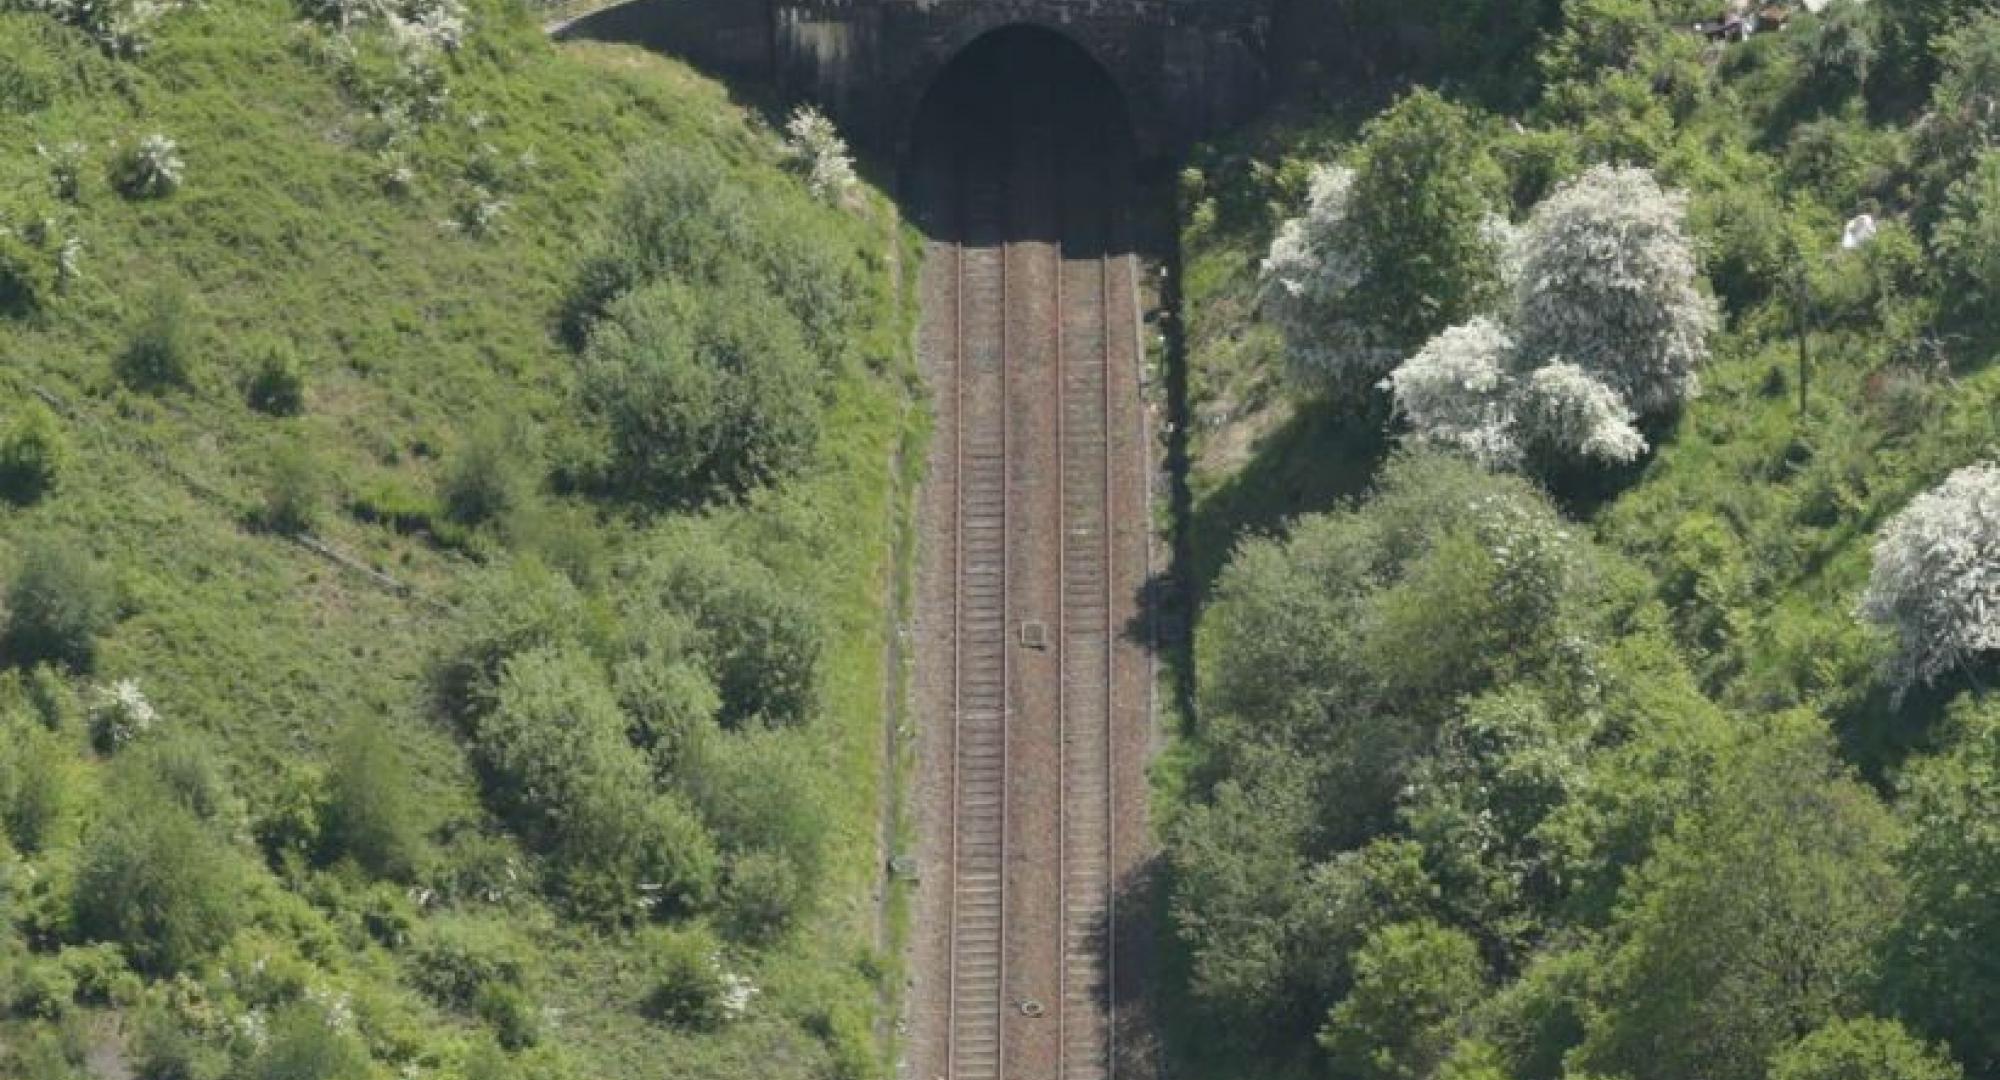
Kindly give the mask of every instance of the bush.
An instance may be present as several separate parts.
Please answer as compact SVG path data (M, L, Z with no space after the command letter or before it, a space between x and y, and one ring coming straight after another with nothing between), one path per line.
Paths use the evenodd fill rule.
M432 690L442 712L464 723L494 708L503 666L510 657L538 648L604 640L602 622L569 580L530 557L500 565L474 577L467 593L459 598L458 614L447 631L431 670Z
M192 381L195 358L190 319L190 303L186 291L175 284L163 284L154 288L143 300L139 315L129 331L126 344L116 359L117 374L128 385L139 390L158 390L170 387L185 387Z
M518 1051L538 1045L541 1040L541 1010L532 997L517 986L489 982L480 989L473 1003L475 1012L495 1029L495 1039L504 1049Z
M270 1020L268 1038L240 1074L244 1080L368 1080L372 1075L368 1053L360 1041L341 1024L312 1004L298 1003L281 1010Z
M503 921L467 915L446 915L424 923L413 941L410 952L412 978L416 985L441 1005L457 1009L471 1009L483 987L494 984L517 987L527 987L534 969L530 947Z
M1933 247L1947 284L1945 293L1956 312L1969 319L1984 321L1989 327L2000 329L2000 317L1992 314L2000 302L2000 151L1982 153L1972 171L1952 184L1948 190L1944 217L1933 234Z
M799 106L790 116L786 124L786 153L816 199L837 204L846 198L858 184L847 145L832 122L820 111L810 106Z
M88 724L92 744L101 753L110 754L133 742L152 728L158 721L157 713L135 680L122 679L97 689L89 709Z
M247 404L258 412L277 417L296 416L304 410L305 378L294 351L288 344L274 343L261 348L254 370L246 382L244 391Z
M653 792L647 762L627 739L625 722L596 662L574 651L539 649L513 657L505 664L495 709L475 725L476 752L494 802L550 861L555 887L577 908L601 918L629 918L646 911L683 912L704 904L711 894L718 859L704 827L676 799Z
M1917 496L1885 526L1874 548L1873 572L1859 610L1862 616L1894 633L1899 647L1892 674L1899 687L1931 683L1939 677L2000 654L2000 576L1992 568L2000 563L2000 464L1976 464L1955 471L1936 487Z
M325 501L325 482L323 468L309 445L302 440L284 442L270 454L263 481L262 504L258 512L258 522L264 528L283 535L296 536L311 532L320 521Z
M0 835L4 835L18 851L32 856L54 848L67 833L75 803L76 768L71 753L60 738L44 731L29 730L9 736L4 746L0 746Z
M177 143L163 134L155 133L144 137L120 153L113 164L111 179L112 186L127 198L136 199L160 198L172 194L180 187L185 175L185 166Z
M810 719L818 704L824 631L812 603L765 566L735 555L715 543L696 540L660 556L638 589L659 608L693 620L698 653L706 662L722 701L717 718L725 727L796 726ZM638 618L660 618L649 611Z
M408 882L423 863L426 852L429 814L406 756L384 721L370 717L351 722L336 744L329 774L321 839L329 856L350 858L372 875Z
M243 883L233 852L190 811L143 785L124 790L117 804L84 840L73 903L76 929L84 939L120 943L135 968L155 977L184 970L211 954L233 934L241 918Z
M641 954L653 980L641 1007L650 1018L678 1027L699 1030L714 1028L742 1010L737 1000L747 1003L735 978L721 966L720 945L712 935L700 926L686 929L650 931L639 943Z
M478 427L465 439L448 465L440 482L440 497L445 516L462 525L475 526L499 519L520 509L531 495L531 486L518 455L519 435L502 425L489 423Z
M0 437L0 497L20 505L30 504L40 499L54 488L69 456L68 443L55 417L47 410L37 405L30 405L19 413Z
M641 152L629 165L603 218L608 229L594 246L565 305L562 325L572 344L583 345L598 321L618 297L650 283L676 282L700 291L736 280L748 280L734 292L775 298L802 332L809 354L833 360L852 347L852 325L860 310L861 272L849 243L828 233L821 211L802 198L786 198L782 192L756 190L717 159L676 146L658 145Z
M734 276L712 293L674 284L647 287L617 302L593 336L584 368L584 396L611 436L611 483L624 498L684 507L738 495L791 472L808 461L819 433L818 366L807 351L797 323L779 303L745 277Z
M63 665L74 671L89 671L97 655L97 637L110 627L113 615L112 592L96 565L71 543L42 539L29 544L6 591L4 633L0 633L0 658L21 668L45 662Z

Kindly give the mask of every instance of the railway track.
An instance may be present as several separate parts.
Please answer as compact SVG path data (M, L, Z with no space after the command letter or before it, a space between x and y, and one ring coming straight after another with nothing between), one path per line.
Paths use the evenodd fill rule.
M938 1054L917 1080L1111 1080L1116 1071L1116 892L1120 867L1120 767L1135 762L1119 718L1144 715L1121 707L1134 688L1120 621L1130 617L1136 560L1119 516L1143 508L1143 494L1120 495L1133 478L1119 427L1137 416L1120 408L1138 359L1133 271L1119 238L1119 158L1110 120L1076 107L1058 88L1023 80L969 104L919 175L934 234L927 268L925 342L947 447L950 640L933 643L950 683L948 871L940 946L945 971Z
M996 147L972 145L960 153L956 198L960 243L954 248L953 390L957 551L954 650L952 878L948 1066L954 1080L998 1080L1003 1075L1006 977L1007 731L1010 661L1008 640L1009 545L1008 420L1006 194Z

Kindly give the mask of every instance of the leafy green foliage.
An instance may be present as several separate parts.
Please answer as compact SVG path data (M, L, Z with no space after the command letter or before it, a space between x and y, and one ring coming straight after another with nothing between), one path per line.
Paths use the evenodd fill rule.
M0 497L17 504L28 504L39 500L53 489L70 456L68 441L53 414L38 405L31 405L17 413L5 430L0 430Z
M1963 1074L1956 1063L1912 1036L1902 1025L1892 1020L1864 1018L1830 1022L1774 1056L1769 1074L1772 1080L1958 1080Z
M226 843L192 812L151 785L139 784L125 789L108 815L85 838L75 885L74 916L77 931L83 939L115 942L122 946L136 968L153 976L180 972L208 957L228 939L242 919L242 868Z
M1484 974L1475 943L1463 933L1429 923L1390 924L1370 936L1354 954L1355 982L1352 991L1331 1011L1319 1038L1339 1074L1365 1080L1416 1080L1433 1074L1453 1043L1459 1018L1469 1011L1484 992Z
M326 787L324 818L320 837L330 855L351 858L372 874L396 880L409 880L425 860L428 810L406 755L396 743L390 730L378 720L370 718L351 722L336 745Z
M23 552L5 593L5 632L0 634L0 658L19 667L47 662L64 665L75 671L88 671L96 661L98 636L110 627L113 614L112 592L100 568L71 544L48 538L33 540Z
M296 416L305 409L305 377L295 350L288 344L276 341L261 348L253 373L245 383L244 392L247 404L259 412L278 417Z
M140 309L129 330L125 345L116 357L116 373L127 385L140 390L155 390L188 386L193 380L196 361L190 300L185 287L175 283L156 284L142 299Z
M604 418L611 435L613 484L628 498L664 505L694 505L739 494L797 469L812 451L818 432L816 366L793 319L780 303L747 277L736 276L704 291L673 284L645 287L615 302L593 335L585 366L585 393L592 408Z
M542 649L519 654L505 663L493 712L478 719L474 734L494 803L549 854L556 889L579 908L602 918L632 917L657 904L670 912L702 907L712 895L716 857L707 831L676 797L652 789L645 760L626 739L624 719L597 663L573 651Z
M2000 1037L1989 1021L2000 1006L2000 982L1993 979L1988 959L2000 945L2000 914L1986 900L2000 884L2000 832L1991 811L2000 795L2000 709L1991 702L1962 705L1951 717L1948 741L1941 752L1912 767L1904 813L1911 830L1909 842L1898 855L1897 868L1910 886L1910 905L1882 950L1888 999L1921 1030L1945 1039L1959 1060L1977 1075L1988 1075L2000 1062Z

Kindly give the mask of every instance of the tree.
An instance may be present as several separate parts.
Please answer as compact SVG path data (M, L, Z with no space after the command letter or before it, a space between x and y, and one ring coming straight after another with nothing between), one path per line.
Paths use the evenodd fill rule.
M39 500L54 488L69 456L68 443L55 417L45 408L32 403L19 412L0 438L0 497L23 506Z
M2000 303L2000 151L1983 152L1966 174L1953 182L1947 191L1944 216L1933 235L1932 248L1951 287L1947 294L1954 309L1969 319L1991 321L1995 305Z
M683 911L706 904L712 893L718 859L708 832L679 799L654 790L647 761L627 738L626 723L596 661L572 649L539 648L514 656L504 664L494 710L478 719L474 733L477 759L488 779L489 797L549 860L556 889L577 908L601 918L628 918L647 910Z
M1774 1056L1768 1080L1959 1080L1964 1073L1945 1055L1919 1041L1894 1020L1865 1017L1856 1019L1831 1021Z
M1369 936L1354 957L1355 984L1350 994L1331 1010L1319 1037L1338 1075L1353 1080L1427 1080L1442 1062L1460 1033L1460 1022L1485 993L1485 973L1474 941L1462 932L1428 922L1389 925Z
M1800 1034L1854 1009L1862 998L1877 942L1896 919L1903 891L1891 859L1898 839L1894 822L1878 799L1838 763L1826 725L1806 714L1776 716L1726 759L1708 800L1689 816L1630 882L1619 921L1620 941L1604 973L1603 1000L1576 1063L1590 1071L1642 1080L1670 1080L1697 1075L1723 1080L1762 1080L1767 1060Z
M1859 614L1893 633L1899 646L1892 673L1898 686L1926 683L2000 652L2000 576L1992 569L2000 563L2000 464L1976 464L1955 471L1936 487L1920 495L1888 522L1874 548L1874 565Z
M13 665L27 667L43 662L60 664L76 671L88 671L95 662L98 636L110 627L113 611L111 590L97 566L71 544L45 539L30 541L6 592L4 632L0 632L0 658Z
M585 398L610 435L612 483L625 498L676 507L733 497L793 471L808 459L819 431L818 372L795 317L749 278L736 274L712 292L672 283L645 287L614 303L594 334L584 364Z
M1974 1074L1991 1076L2000 1066L2000 1031L1992 1022L2000 1013L2000 972L1993 963L2000 954L2000 908L1992 901L2000 892L2000 738L2000 703L1966 701L1953 711L1945 750L1911 765L1901 809L1910 826L1910 838L1897 859L1912 892L1908 909L1883 949L1887 999L1897 1012L1926 1031L1943 1037Z
M1719 321L1714 301L1699 290L1694 248L1686 228L1686 195L1662 190L1645 169L1598 166L1560 187L1535 209L1522 234L1511 324L1523 359L1515 367L1529 370L1562 359L1616 391L1627 407L1643 416L1673 411L1697 389L1696 369L1708 356L1708 339Z
M330 855L349 857L370 873L395 880L409 880L424 859L428 815L409 762L383 721L369 716L350 723L336 744L327 783L327 800L322 838Z
M1408 95L1365 127L1351 168L1327 165L1313 171L1306 213L1282 225L1263 265L1266 306L1285 333L1295 367L1307 380L1329 382L1337 395L1357 399L1401 356L1433 334L1482 310L1499 291L1502 220L1494 214L1505 179L1477 133L1474 114L1424 89Z
M84 840L74 895L76 929L85 939L117 942L138 970L157 976L180 972L210 955L233 934L241 917L242 879L234 854L194 813L148 784L129 784L122 799Z

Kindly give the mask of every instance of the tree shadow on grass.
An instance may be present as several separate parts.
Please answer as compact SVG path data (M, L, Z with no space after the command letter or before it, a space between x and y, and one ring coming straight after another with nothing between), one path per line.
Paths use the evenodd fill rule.
M1298 515L1333 510L1367 492L1391 446L1386 424L1376 415L1358 415L1319 400L1301 406L1288 420L1256 441L1250 460L1210 491L1195 495L1187 526L1187 582L1198 611L1237 544L1244 538L1279 532Z

